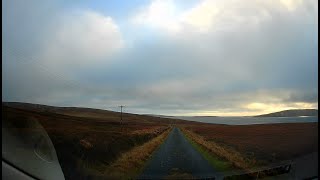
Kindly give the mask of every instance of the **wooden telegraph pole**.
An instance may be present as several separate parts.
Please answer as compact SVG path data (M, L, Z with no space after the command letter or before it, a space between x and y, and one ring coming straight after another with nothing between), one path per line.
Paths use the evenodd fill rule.
M121 117L121 123L122 121L122 108L125 106L122 105L120 106L119 106L121 110L120 119Z
M122 110L124 106L122 105L119 106L121 111L120 114L120 121L121 119L120 124L122 124L121 127L121 131L123 131L124 125L122 115Z

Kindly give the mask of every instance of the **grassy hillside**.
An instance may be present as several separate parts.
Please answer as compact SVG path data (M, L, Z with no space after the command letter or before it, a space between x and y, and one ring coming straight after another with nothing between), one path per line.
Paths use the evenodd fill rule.
M118 161L122 154L128 152L136 147L148 142L162 134L169 128L172 121L167 119L128 114L123 117L124 121L120 123L119 113L115 112L91 109L83 108L60 108L47 106L18 104L7 106L7 104L2 104L2 118L3 124L9 124L9 128L18 133L23 132L27 135L33 130L23 126L29 121L38 121L45 128L51 139L55 147L58 157L60 163L66 179L85 179L89 177L102 177L106 176L107 167Z
M17 109L25 110L42 113L51 113L64 115L68 116L77 117L87 118L99 120L116 122L120 122L120 114L121 113L107 110L89 108L77 107L59 107L28 103L12 102L4 102L1 104L7 107L11 107ZM178 122L179 120L170 119L163 117L157 117L145 115L132 114L128 113L123 113L123 122L126 123L138 123L142 122L153 123L158 123L165 124Z
M308 116L318 116L318 110L316 109L297 109L295 110L288 110L277 112L266 114L255 116L256 117L291 117Z
M236 126L234 125L228 125L206 124L192 124L188 125L186 124L181 127L189 132L190 137L194 140L214 153L227 159L240 167L249 167L250 165L267 165L267 164L285 160L289 160L306 154L318 151L318 123L301 123L279 124L247 125Z

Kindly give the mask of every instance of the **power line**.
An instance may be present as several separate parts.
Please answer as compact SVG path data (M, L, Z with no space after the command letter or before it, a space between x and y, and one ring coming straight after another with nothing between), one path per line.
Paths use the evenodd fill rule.
M54 72L50 68L43 64L43 63L39 58L39 57L29 55L25 55L21 50L13 49L6 48L2 47L3 55L4 55L8 56L5 58L15 57L15 62L27 64L31 63L30 64L38 66L40 71L44 72L47 76L46 77L52 80L57 81L55 80L60 80L60 82L70 87L87 91L93 91L93 88L90 88L90 86L81 85L82 83L72 79L68 79L64 76L60 74L58 74ZM116 106L109 106L108 108L114 110L118 107ZM122 108L125 106L120 106L121 108L121 122L122 120Z
M38 69L46 73L47 77L53 80L62 80L62 83L64 83L71 87L75 88L74 87L83 89L84 88L88 89L88 86L81 86L80 83L74 80L68 79L65 77L56 73L52 72L52 70L46 66L42 64L39 58L35 57L27 56L23 54L18 50L6 49L8 50L3 50L3 53L7 55L12 55L16 57L16 61L14 62L25 63L32 63L32 65L36 65L40 68ZM56 78L53 78L54 77Z

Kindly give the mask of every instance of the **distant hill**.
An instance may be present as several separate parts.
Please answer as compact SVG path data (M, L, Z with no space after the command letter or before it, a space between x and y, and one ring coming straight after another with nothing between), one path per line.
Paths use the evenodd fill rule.
M191 117L198 118L207 118L218 117L220 116L193 116Z
M17 109L29 111L31 112L44 114L48 116L56 116L53 114L58 114L71 117L77 117L87 119L91 119L107 121L111 121L115 122L120 121L120 114L121 113L107 110L89 108L77 107L58 107L45 105L28 103L16 102L2 102L2 106ZM167 123L175 121L176 123L180 120L171 120L167 118L163 117L156 117L148 115L142 115L127 113L123 113L123 122L130 122L130 123L134 122L157 123Z
M278 112L277 112L266 114L255 116L256 117L291 117L308 116L318 116L318 110L316 109L296 109L292 110L286 110Z
M213 118L220 117L218 116L175 116L159 115L155 115L151 114L148 116L152 116L161 118L174 119L178 119L187 121L192 122L206 122L212 120Z
M143 115L156 117L163 118L175 118L175 116L159 115L155 114L141 114Z
M46 112L60 114L73 116L84 117L95 117L97 118L105 116L118 116L118 112L116 112L105 110L88 108L76 107L60 107L52 106L37 104L28 103L16 102L2 102L2 105L9 107L26 110L40 112Z

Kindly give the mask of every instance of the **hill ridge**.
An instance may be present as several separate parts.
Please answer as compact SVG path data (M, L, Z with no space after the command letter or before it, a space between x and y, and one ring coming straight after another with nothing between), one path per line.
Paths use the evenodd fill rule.
M285 110L271 113L259 115L253 116L256 117L291 117L308 116L318 116L318 109L288 109L290 110Z

